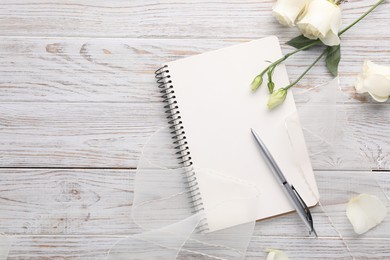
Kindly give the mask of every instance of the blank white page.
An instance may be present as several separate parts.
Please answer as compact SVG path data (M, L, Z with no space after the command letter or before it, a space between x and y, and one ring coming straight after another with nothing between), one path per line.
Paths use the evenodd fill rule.
M276 37L273 36L261 39L206 53L167 63L179 108L194 167L212 170L221 174L245 180L258 186L261 194L259 198L256 219L261 219L281 214L293 210L281 186L267 166L259 151L249 128L254 128L271 152L287 179L298 191L308 206L314 206L318 201L318 192L301 129L294 131L294 151L291 146L285 124L287 118L296 111L294 100L290 90L284 103L279 107L271 111L267 109L268 92L266 81L262 87L253 93L250 88L250 84L255 76L270 63L266 61L274 61L282 56L279 43ZM216 205L215 192L217 184L199 177L199 186L206 212ZM226 218L229 212L223 210L208 217L210 230L214 230L238 224L244 220L232 219L221 225L221 219ZM274 72L275 89L286 86L289 82L285 66L281 65ZM230 191L226 190L226 201L231 196Z

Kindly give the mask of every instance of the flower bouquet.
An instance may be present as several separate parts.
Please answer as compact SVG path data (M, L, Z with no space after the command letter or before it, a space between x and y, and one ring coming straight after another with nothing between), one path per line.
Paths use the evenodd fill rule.
M338 75L338 67L341 59L340 42L340 37L352 27L359 22L385 1L380 0L350 25L341 30L342 12L340 5L346 1L341 0L278 0L273 9L273 13L277 20L283 25L291 27L296 26L302 34L287 42L287 44L297 49L285 55L277 61L270 62L270 65L260 72L253 80L251 86L252 90L255 91L262 85L265 77L267 78L267 84L270 95L267 108L272 109L282 104L286 97L288 90L299 82L308 72L317 63L325 56L326 65L330 73L335 77ZM358 77L355 86L357 93L369 93L373 99L379 102L384 102L390 97L390 67L378 65L370 61L365 61L362 72ZM288 85L275 90L275 85L272 78L275 68L280 64L296 53L306 50L319 45L324 46L324 50L304 72L294 81Z

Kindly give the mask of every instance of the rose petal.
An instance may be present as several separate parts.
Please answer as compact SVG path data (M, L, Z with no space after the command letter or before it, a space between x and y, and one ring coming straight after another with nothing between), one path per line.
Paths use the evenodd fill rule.
M379 97L381 100L386 99L390 96L390 79L389 79L384 76L376 74L374 74L365 78L365 79L363 83L363 87L368 91L371 96L375 97Z
M296 24L301 31L306 37L325 37L327 33L331 30L331 26L333 17L332 15L336 7L328 1L318 0L314 0L309 3L305 16Z
M341 26L342 24L342 17L341 8L337 7L338 8L334 8L332 16L331 29L335 34L338 34Z
M302 34L306 37L310 39L319 39L325 44L329 46L340 45L340 40L338 34L341 23L341 10L339 6L334 4L330 1L320 0L312 0L307 6L303 13L305 14L300 16L301 18L297 25Z
M320 37L320 39L325 45L332 46L336 46L340 44L340 39L338 35L341 24L341 9L339 8L334 8L333 12L332 13L332 17L330 27L331 28L328 32L325 37Z
M278 0L276 4L273 9L273 15L276 17L280 24L291 27L295 26L295 22L300 14L304 12L306 4L311 0Z
M340 39L338 35L338 33L335 33L331 30L330 30L325 37L319 37L320 39L325 45L330 46L335 46L340 45Z
M364 65L366 73L371 74L379 74L384 76L390 79L390 67L376 64L368 60L366 60Z
M372 195L364 194L360 194L350 200L347 206L346 213L348 218L354 229L357 234L362 234L366 232L381 223L385 217L387 213L387 209L384 204L380 201L378 197Z
M377 96L371 93L369 93L370 95L375 101L380 102L385 102L387 101L389 97L383 97Z
M267 256L266 260L288 260L288 258L287 254L282 251L274 249L268 249L267 252L269 252Z
M355 88L357 93L365 93L368 91L363 88L364 79L364 76L362 72L361 74L359 74L355 83Z

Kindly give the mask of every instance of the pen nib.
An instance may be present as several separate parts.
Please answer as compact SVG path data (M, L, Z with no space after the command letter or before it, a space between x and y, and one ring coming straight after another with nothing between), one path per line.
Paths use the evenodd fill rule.
M318 238L318 236L314 228L313 228L311 232L310 230L310 234L313 233L314 233L315 237Z

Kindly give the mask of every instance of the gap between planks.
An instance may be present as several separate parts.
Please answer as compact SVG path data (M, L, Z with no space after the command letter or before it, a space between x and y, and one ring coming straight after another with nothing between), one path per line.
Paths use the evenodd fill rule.
M14 169L19 170L17 169L24 170L69 170L135 170L138 168L134 167L0 167L0 169L5 170L10 169Z
M9 169L16 170L66 170L137 170L137 167L33 167L4 167L0 166L0 170L5 170ZM318 172L327 172L331 171L340 172L369 172L369 170L349 169L317 169L313 168L313 171ZM390 172L390 170L386 170L386 169L382 170L378 169L380 170L371 170L372 173L377 173Z

